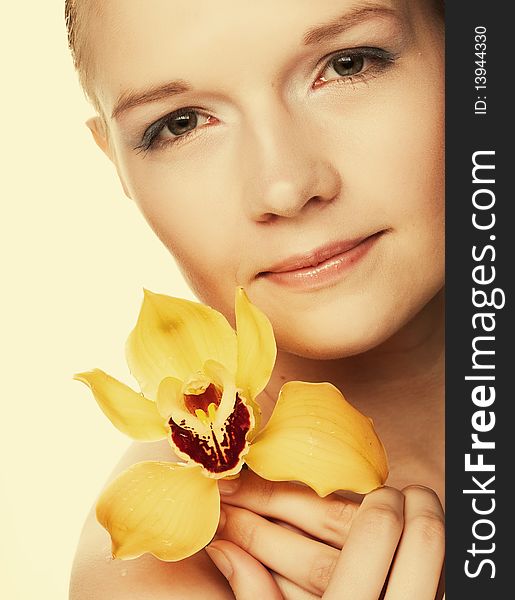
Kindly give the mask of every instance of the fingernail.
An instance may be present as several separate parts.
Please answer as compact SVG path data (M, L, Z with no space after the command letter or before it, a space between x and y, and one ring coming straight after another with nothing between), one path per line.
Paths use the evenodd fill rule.
M205 549L211 559L222 574L228 579L230 579L233 573L233 569L231 564L229 560L225 554L219 549L209 545Z
M240 482L239 478L231 480L226 480L222 479L218 480L218 485L220 494L227 495L234 494L237 490L239 488Z

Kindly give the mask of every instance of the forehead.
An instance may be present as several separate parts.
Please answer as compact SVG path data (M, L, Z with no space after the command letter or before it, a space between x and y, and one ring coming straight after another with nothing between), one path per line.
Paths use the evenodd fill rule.
M126 89L152 85L171 79L194 79L199 75L206 84L211 77L215 80L220 69L231 69L231 62L235 79L241 75L241 68L249 70L260 63L272 65L283 49L301 45L306 39L306 34L318 26L359 16L365 17L362 26L375 22L376 28L391 14L397 15L398 22L409 21L413 8L424 0L389 0L282 0L278 3L274 0L168 0L103 0L100 15L91 17L89 33L98 97L109 105Z

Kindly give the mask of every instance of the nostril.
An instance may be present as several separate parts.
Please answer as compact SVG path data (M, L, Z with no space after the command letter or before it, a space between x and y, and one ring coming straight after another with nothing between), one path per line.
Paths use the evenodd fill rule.
M321 207L324 207L330 203L336 197L326 198L321 197L323 196L318 195L317 196L313 196L308 202L308 204L311 204L316 206L321 205Z
M261 223L265 224L269 224L273 223L278 219L278 215L273 213L267 212L257 218L256 220Z

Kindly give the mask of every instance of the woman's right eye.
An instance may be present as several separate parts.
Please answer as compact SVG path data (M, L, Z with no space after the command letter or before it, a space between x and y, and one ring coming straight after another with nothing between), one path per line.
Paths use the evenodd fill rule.
M199 128L205 125L215 123L215 118L204 114L193 108L187 108L176 111L165 116L154 123L148 128L143 135L141 142L135 149L147 151L158 145L174 144L192 134Z

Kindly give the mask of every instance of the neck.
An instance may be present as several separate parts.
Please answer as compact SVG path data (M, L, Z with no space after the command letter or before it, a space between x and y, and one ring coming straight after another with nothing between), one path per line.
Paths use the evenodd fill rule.
M327 381L335 385L356 408L373 419L375 427L387 450L390 464L390 477L387 484L400 488L415 483L432 487L443 499L444 417L444 300L442 291L430 301L420 313L394 336L376 348L355 356L327 361L318 361L279 352L275 370L265 395L274 401L263 402L263 417L268 418L280 388L285 381L298 380L315 382Z

